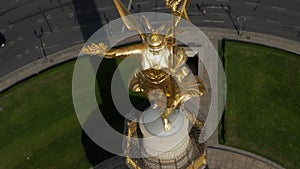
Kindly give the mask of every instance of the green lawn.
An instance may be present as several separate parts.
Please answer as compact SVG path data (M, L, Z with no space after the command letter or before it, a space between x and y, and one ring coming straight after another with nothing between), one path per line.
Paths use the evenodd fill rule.
M231 146L255 153L268 158L290 169L297 169L300 165L299 159L300 155L300 56L295 55L284 51L257 45L237 42L226 41L225 50L225 68L228 88L227 95L227 105L225 126L226 130L225 144Z
M71 86L73 68L75 62L70 62L63 65L59 66L33 77L26 81L8 90L0 95L0 104L5 108L0 113L0 168L6 169L35 168L55 168L59 169L66 168L89 168L91 165L86 156L81 141L81 136L82 130L74 111L72 100Z
M72 78L75 61L72 61L48 70L21 83L0 94L0 104L5 108L0 113L0 169L40 168L63 169L75 168L86 169L112 156L113 155L99 147L88 138L87 135L82 133L82 129L77 119L73 105L72 94ZM122 60L103 59L97 75L97 80L99 87L96 86L96 95L102 114L113 128L122 133L123 131L124 118L116 111L113 105L110 94L110 80L114 72L116 67ZM138 107L140 103L146 102L139 94L130 93L131 102ZM128 71L121 72L123 78L129 76ZM93 71L93 68L82 70L86 72ZM129 61L129 68L132 63Z
M225 66L228 83L227 110L226 115L226 138L225 144L259 154L279 163L290 169L295 169L300 165L298 159L300 155L300 110L300 75L300 57L289 53L256 45L233 42L226 42L225 51ZM71 85L74 62L69 62L33 77L8 90L0 95L0 104L5 108L0 113L0 168L11 169L18 168L89 168L91 164L87 157L82 140L82 130L74 111L72 100ZM98 98L109 96L109 80L105 80L113 73L115 62L106 60L104 65L105 69L99 75L98 80L101 91L105 91ZM122 118L117 117L117 112L110 107L110 101L106 99L106 103L99 107L107 111L105 116L117 130L122 131ZM108 156L101 151L95 153L93 147L88 147L91 156ZM136 102L140 102L140 97L132 97Z

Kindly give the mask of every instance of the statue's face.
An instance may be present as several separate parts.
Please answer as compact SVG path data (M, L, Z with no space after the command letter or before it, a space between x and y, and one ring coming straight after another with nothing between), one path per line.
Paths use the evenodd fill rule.
M148 47L149 47L151 51L155 52L159 51L165 46L164 42L164 38L163 35L157 34L158 33L154 33L148 36Z

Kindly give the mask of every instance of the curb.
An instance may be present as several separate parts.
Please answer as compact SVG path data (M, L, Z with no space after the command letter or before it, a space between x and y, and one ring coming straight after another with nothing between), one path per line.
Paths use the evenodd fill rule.
M57 65L76 58L78 55L83 45L81 44L80 44L57 52L52 54L47 57L49 61L47 61L43 58L41 58L18 69L12 72L11 72L4 76L0 78L0 85L1 83L0 89L0 93L21 82L35 75L37 75L41 72Z
M300 42L295 41L271 35L253 32L245 32L244 31L242 35L237 35L236 31L231 29L213 28L204 28L200 27L200 28L208 37L211 40L215 47L216 47L218 40L224 39L233 40L258 44L283 50L300 55Z
M48 56L49 62L45 61L44 58L39 59L20 68L0 78L0 93L1 93L9 88L26 79L37 74L42 71L50 68L62 63L76 58L81 49L84 44L80 44L75 46L59 51ZM298 42L270 35L252 32L244 32L241 36L237 35L236 31L231 29L211 28L207 28L199 27L208 37L212 42L217 49L218 40L225 39L232 40L236 40L246 42L254 43L276 48L287 51L297 54L300 54L300 42Z
M48 61L45 61L44 58L39 59L20 68L0 78L0 93L6 90L22 81L26 80L28 78L38 74L40 72L70 60L77 58L78 55L83 45L84 44L81 44L68 48L52 54L48 56ZM216 48L219 40L224 39L235 40L259 44L272 47L291 52L296 54L300 54L300 42L298 42L278 37L259 33L251 32L244 32L244 35L238 36L235 30L228 29L212 28L200 28L208 37L213 43ZM285 168L267 159L251 153L245 151L230 147L218 144L208 146L208 148L211 149L219 150L246 156L270 165L278 169L283 169Z

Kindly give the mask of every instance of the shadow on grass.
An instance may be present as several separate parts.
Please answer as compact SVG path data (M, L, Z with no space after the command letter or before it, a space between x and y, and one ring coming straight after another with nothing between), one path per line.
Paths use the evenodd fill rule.
M99 107L100 111L108 124L115 130L123 135L124 126L124 122L125 118L120 114L116 108L112 99L111 92L111 86L112 78L114 74L119 73L117 69L118 65L116 59L103 59L97 71L97 83L99 88L101 99L101 103ZM98 164L102 161L112 157L115 155L111 153L98 146L87 134L83 129L82 131L82 137L81 141L87 157L91 164L94 166ZM147 99L143 98L144 97L130 95L129 97L132 105L138 110L142 111L151 105L150 104ZM91 123L97 118L97 111L94 111L89 117L86 124ZM127 90L124 84L119 84L120 88L119 90ZM103 131L98 131L95 132L105 138L105 134L101 135ZM120 143L120 148L122 147L122 143Z
M98 164L102 161L112 157L115 155L111 153L98 146L85 132L86 131L82 130L82 136L81 141L87 157L91 164L94 166ZM123 133L124 123L124 117L112 106L108 104L103 104L99 106L100 110L105 119L110 126L117 131L122 134ZM134 106L137 110L143 111L144 110L148 107L150 106L149 101L141 97L134 96L130 96L131 101ZM91 114L87 122L93 121L96 115L96 110L95 112ZM101 131L99 131L99 134L101 134Z

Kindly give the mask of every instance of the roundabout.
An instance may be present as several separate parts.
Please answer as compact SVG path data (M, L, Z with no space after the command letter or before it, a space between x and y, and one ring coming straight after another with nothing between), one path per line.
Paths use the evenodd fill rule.
M249 166L256 168L284 168L264 158L262 158L240 150L217 144L219 143L220 137L217 132L208 142L208 161L211 163L210 168L246 168ZM16 70L4 75L0 78L1 88L0 87L1 95L12 91L16 87L17 89L19 83L28 79L38 77L40 73L47 72L48 69L66 62L75 58L80 50L82 45L80 43L79 45L48 55L48 61L43 58L39 59L19 68ZM216 48L218 48L218 41L221 40L226 39L250 42L269 46L299 54L299 42L274 36L251 32L243 32L243 34L236 34L236 30L215 28L203 28L204 32L208 35ZM280 161L281 164L288 168L293 168L291 167L297 164L288 164L285 166L284 162ZM0 113L6 113L6 105L3 104L4 109ZM26 157L27 161L32 158ZM297 97L297 93L294 93L295 97ZM116 157L112 159L119 159ZM278 7L273 9L279 9ZM95 168L97 168L96 164Z

